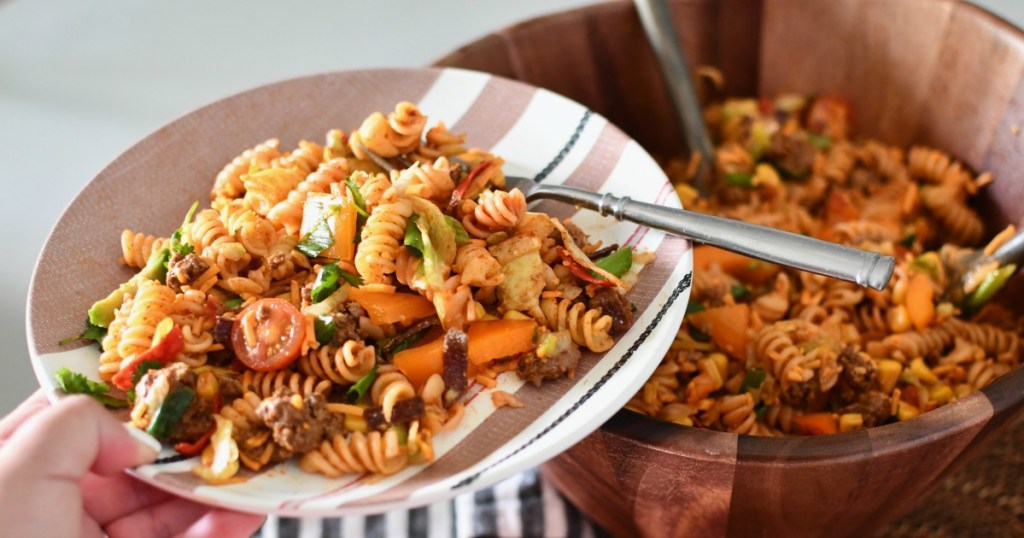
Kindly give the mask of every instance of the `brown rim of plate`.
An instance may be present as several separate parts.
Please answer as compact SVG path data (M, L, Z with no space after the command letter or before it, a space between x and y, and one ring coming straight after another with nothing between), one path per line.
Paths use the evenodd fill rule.
M917 444L935 442L958 433L973 437L990 428L1000 428L1014 417L1024 412L1024 408L1013 411L1024 399L1024 367L1018 367L979 390L961 399L924 413L912 419L867 429L821 436L791 437L761 437L678 425L625 409L621 410L600 428L603 433L646 444L655 449L698 459L719 459L703 450L708 446L717 446L727 439L738 437L737 457L740 461L753 463L783 460L788 463L819 463L824 460L859 459L899 452ZM563 20L588 19L603 13L633 10L633 3L610 1L541 16L506 27L456 49L436 59L431 65L459 67L461 61L472 57L474 49L481 49L493 42L498 43L505 56L495 61L504 65L518 78L525 72L519 57L513 49L512 35ZM950 18L962 14L996 27L997 33L1009 34L1017 47L1024 48L1024 31L997 14L974 4L949 0L930 0L950 7ZM757 13L762 34L765 6L770 0L748 2L748 9ZM989 147L980 160L986 165L999 158ZM678 0L670 3L696 5L709 3L702 0ZM759 53L754 75L759 87L761 62ZM758 53L763 45L763 34L757 37ZM982 416L974 414L979 407L990 411ZM1005 113L1013 101L1012 96L1003 106Z

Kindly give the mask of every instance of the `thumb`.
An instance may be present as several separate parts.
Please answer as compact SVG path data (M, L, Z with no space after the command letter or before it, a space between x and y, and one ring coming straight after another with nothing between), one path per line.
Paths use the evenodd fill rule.
M78 480L90 472L106 475L155 460L160 444L137 429L132 433L99 404L87 396L73 396L62 400L55 405L41 412L17 429L3 447L4 463L13 466L22 477L58 477Z

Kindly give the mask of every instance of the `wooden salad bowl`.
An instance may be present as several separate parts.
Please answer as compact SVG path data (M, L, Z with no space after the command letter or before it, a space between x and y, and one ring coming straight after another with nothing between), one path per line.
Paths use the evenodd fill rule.
M543 471L584 513L618 536L806 535L863 535L907 512L954 470L979 454L1024 409L1024 371L1018 369L966 398L908 421L871 429L814 438L759 438L677 426L624 410L584 440L545 465ZM1024 217L1024 141L1018 136L1024 120L1024 32L974 5L950 0L679 0L671 2L674 21L691 66L710 65L722 70L726 95L747 96L788 92L840 94L851 102L856 132L904 147L921 142L947 151L975 169L991 171L997 180L986 188L979 205L990 234ZM440 59L436 64L482 70L548 88L587 105L622 128L655 155L679 154L682 146L660 76L631 1L617 1L534 19L484 37ZM1024 299L1019 276L1009 296Z

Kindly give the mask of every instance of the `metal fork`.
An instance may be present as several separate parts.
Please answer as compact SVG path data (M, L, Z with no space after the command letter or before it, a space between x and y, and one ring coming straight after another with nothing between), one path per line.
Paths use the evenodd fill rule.
M710 245L758 259L851 282L879 290L884 289L891 277L895 262L894 258L755 224L636 201L608 193L601 194L567 186L538 183L528 178L505 176L506 187L521 190L528 201L547 199L568 203L622 220L626 220L689 238L696 242ZM363 151L379 166L388 171L397 169L392 163L362 147Z

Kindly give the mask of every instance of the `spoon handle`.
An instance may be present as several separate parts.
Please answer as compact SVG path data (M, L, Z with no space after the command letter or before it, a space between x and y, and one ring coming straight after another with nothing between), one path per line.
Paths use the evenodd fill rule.
M999 262L1001 266L1011 263L1019 263L1024 261L1024 230L1020 230L998 248L995 251L992 255L992 258Z
M648 40L657 59L679 129L683 135L689 151L699 153L701 158L694 183L700 193L706 194L715 155L687 61L679 44L680 40L674 26L667 0L634 0L635 7Z
M879 290L884 289L891 277L895 262L894 258L759 225L636 201L606 193L600 194L558 185L542 185L530 194L530 198L546 198L573 204L622 220L626 220L686 237L698 242L714 246L754 258L840 279Z

